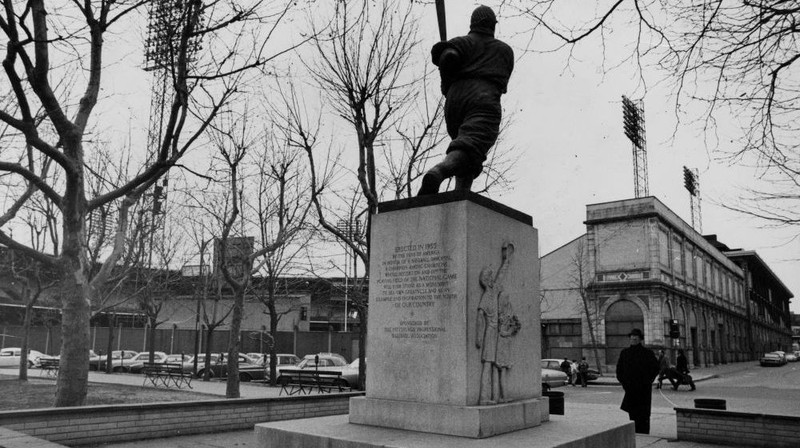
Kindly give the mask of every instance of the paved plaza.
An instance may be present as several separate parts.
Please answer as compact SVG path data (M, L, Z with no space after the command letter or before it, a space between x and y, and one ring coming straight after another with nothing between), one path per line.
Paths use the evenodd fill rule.
M124 448L143 447L162 448L227 447L247 448L257 446L254 430L246 430L212 434L195 435L133 442L99 445L108 448ZM675 411L670 407L654 407L651 422L651 435L636 435L637 447L668 448L688 448L713 447L717 445L676 441L676 422ZM551 420L566 420L577 425L588 419L604 419L610 422L627 422L627 415L619 409L619 403L599 404L577 403L566 399L565 404L565 415L552 415ZM754 368L753 362L722 365L708 368L700 368L693 371L695 381L701 383L706 380L732 373ZM241 384L241 396L249 398L258 398L278 396L280 389L251 384ZM91 372L90 381L112 382L141 385L142 378L138 375L109 375ZM192 384L193 391L225 396L225 383L220 381L203 382L194 380ZM593 383L589 387L620 387L613 376L606 376ZM654 401L659 391L653 390Z

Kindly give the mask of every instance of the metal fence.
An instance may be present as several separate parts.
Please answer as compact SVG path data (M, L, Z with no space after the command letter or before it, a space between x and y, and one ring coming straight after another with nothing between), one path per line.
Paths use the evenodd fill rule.
M330 352L339 353L349 360L357 359L359 350L358 334L350 332L297 332L278 332L276 342L277 353L291 353L301 356L322 352ZM108 342L111 337L111 350L148 351L150 332L148 328L110 327L92 327L90 335L90 348L99 354L105 354L109 348ZM154 332L155 350L170 353L194 354L196 341L198 346L198 352L204 353L206 341L204 331L197 330L172 328L156 328ZM29 332L28 348L52 355L58 355L61 347L61 327L32 327ZM270 338L267 332L253 331L243 331L239 334L241 338L240 353L264 353L268 351ZM0 326L0 348L21 346L23 330L21 326ZM212 332L211 352L227 352L229 337L229 330L216 330Z

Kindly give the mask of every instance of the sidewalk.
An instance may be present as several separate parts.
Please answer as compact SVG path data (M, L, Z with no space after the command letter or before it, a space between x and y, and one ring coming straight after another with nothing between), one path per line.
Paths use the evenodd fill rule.
M150 384L144 382L144 375L138 374L115 373L109 374L102 372L89 371L89 383L122 384L136 386L149 386ZM240 398L267 398L278 397L281 389L280 387L272 387L263 383L246 383L240 383ZM226 394L226 384L225 380L213 379L207 382L197 379L193 379L191 383L191 389L187 388L181 390L224 397Z
M695 383L737 372L753 367L758 362L754 361L743 362L724 364L716 366L706 367L698 367L691 371L691 375ZM587 383L591 385L612 386L621 386L613 373L608 373L594 381Z
M258 446L254 430L245 430L219 433L194 435L108 444L96 446L110 448L193 448L197 447L222 448L234 446L238 448L254 448ZM711 448L719 445L704 444L692 442L677 441L675 410L670 407L657 407L652 409L651 435L636 435L636 447L659 448ZM600 404L574 403L567 401L565 405L565 415L552 415L551 420L564 419L577 424L584 420L602 420L608 422L627 422L627 417L624 412L620 411L618 403ZM695 382L703 381L750 368L754 362L744 362L697 369L691 371ZM89 372L89 381L96 383L112 383L139 386L143 386L143 376L134 374L107 374L100 372ZM280 388L258 383L240 383L240 393L242 398L258 398L279 397ZM204 382L200 380L192 380L192 392L225 397L226 382L218 380ZM620 385L611 373L589 384L612 387Z
M196 435L122 443L98 445L107 448L193 448L197 447L222 448L234 446L238 448L254 448L258 447L254 430L246 430L221 433ZM636 446L640 448L713 448L720 445L706 444L676 440L677 435L675 411L670 407L658 407L652 409L650 435L636 435ZM564 419L577 424L586 419L625 423L627 419L626 414L619 410L619 404L592 404L565 402L565 415L552 415L551 419ZM753 362L743 362L696 369L691 372L695 382L703 381L747 369L753 367ZM256 385L242 384L241 391L242 397L260 397L277 396L280 389ZM226 383L218 381L206 383L193 381L194 391L224 396ZM600 378L591 384L606 386L620 386L612 374ZM99 374L92 372L89 379L93 382L92 375L106 376L106 382L121 382L112 380L124 376ZM125 382L142 378L136 375L127 375Z

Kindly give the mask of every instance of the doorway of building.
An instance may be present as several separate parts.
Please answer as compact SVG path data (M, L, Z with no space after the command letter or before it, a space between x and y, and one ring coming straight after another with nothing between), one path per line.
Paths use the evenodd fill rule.
M638 328L644 330L643 324L644 322L642 311L639 306L628 300L621 300L612 304L608 309L605 316L606 354L606 363L610 366L616 365L620 352L625 348L630 346L630 339L628 335L633 328Z

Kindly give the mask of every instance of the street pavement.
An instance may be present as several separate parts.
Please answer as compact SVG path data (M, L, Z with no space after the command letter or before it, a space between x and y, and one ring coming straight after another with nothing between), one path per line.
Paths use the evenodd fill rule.
M97 445L106 448L195 448L221 448L225 447L254 448L258 446L254 430L244 430L220 433L185 436L120 443ZM652 410L650 435L636 435L636 448L684 448L719 447L715 445L675 440L677 436L675 410L671 407L654 407ZM619 403L597 404L582 403L565 400L565 415L552 415L550 419L567 420L579 426L584 419L623 423L627 421L627 414L619 409ZM744 362L697 369L692 371L693 379L698 383L753 368L756 364L752 362ZM107 374L90 372L90 381L107 382L141 385L141 375ZM280 388L273 388L260 385L242 383L241 388L241 397L267 397L278 396ZM222 396L225 396L225 383L218 381L207 382L192 381L193 391ZM620 387L613 375L602 377L590 383L588 387ZM660 392L653 390L654 395Z

